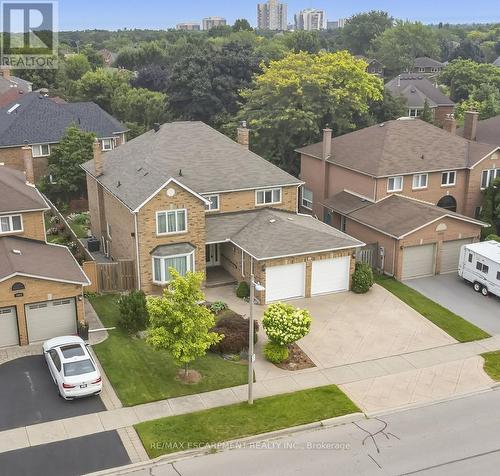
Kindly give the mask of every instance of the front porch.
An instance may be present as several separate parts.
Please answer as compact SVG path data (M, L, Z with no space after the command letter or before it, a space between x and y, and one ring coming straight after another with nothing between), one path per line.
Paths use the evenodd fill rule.
M237 280L227 271L223 267L219 265L220 266L211 266L206 268L206 287L209 288L236 284Z

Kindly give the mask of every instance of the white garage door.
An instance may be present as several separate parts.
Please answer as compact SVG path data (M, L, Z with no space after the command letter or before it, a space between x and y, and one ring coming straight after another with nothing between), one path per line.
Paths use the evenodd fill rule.
M311 294L314 295L335 292L346 291L349 287L349 279L350 257L348 256L332 259L313 261L312 264L312 271Z
M276 266L271 266L266 268L266 302L282 300L300 297L304 297L305 279L305 263L299 263L290 265Z
M403 260L402 279L408 279L434 275L435 269L435 245L433 244L417 246L404 248L403 253Z
M441 251L441 260L440 273L446 273L457 272L458 270L459 260L461 247L466 244L470 244L472 241L472 239L465 239L461 240L456 240L444 242L443 243Z
M29 342L33 342L42 341L54 337L77 334L75 298L70 298L61 300L48 301L35 304L29 304L25 306Z
M19 338L18 329L16 307L7 307L5 308L0 308L0 347L19 345Z

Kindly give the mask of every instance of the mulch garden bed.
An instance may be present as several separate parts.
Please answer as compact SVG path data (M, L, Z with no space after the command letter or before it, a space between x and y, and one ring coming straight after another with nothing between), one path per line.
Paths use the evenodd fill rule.
M292 371L315 367L315 365L305 352L300 348L298 344L294 343L288 346L289 356L286 360L279 364L274 364L278 367L282 369Z

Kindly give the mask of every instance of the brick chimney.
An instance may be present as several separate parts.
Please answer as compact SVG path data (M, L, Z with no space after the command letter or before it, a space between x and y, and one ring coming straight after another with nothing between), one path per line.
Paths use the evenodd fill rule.
M33 162L32 151L31 147L27 145L22 147L22 153L25 171L26 183L35 186L34 167Z
M102 154L101 145L98 139L96 138L93 144L93 155L95 174L98 177L102 175L103 171L103 158Z
M469 140L476 140L477 132L477 127L479 119L479 113L475 111L467 111L464 115L464 124L463 137Z
M324 128L326 129L323 129L323 140L322 157L325 161L327 159L331 156L332 136L332 129L328 128Z
M237 140L239 144L247 148L248 150L249 146L249 128L248 130L246 121L241 121L239 126L237 130Z
M443 129L454 135L456 134L457 124L455 119L453 115L449 114L445 119L443 125Z

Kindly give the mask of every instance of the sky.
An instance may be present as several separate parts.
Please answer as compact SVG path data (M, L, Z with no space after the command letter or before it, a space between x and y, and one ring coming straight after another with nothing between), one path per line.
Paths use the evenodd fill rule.
M94 29L146 28L163 29L174 27L178 23L186 21L198 21L207 16L223 16L231 23L237 18L247 18L253 26L256 22L256 1L252 0L71 0L59 0L59 30ZM318 8L326 10L328 20L348 17L355 13L374 9L388 11L393 17L430 23L447 22L451 23L492 22L500 22L500 11L499 0L420 0L414 1L402 0L287 0L289 23L293 22L293 14L305 8Z

